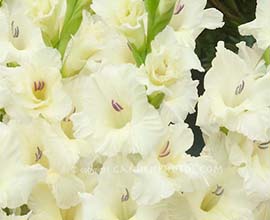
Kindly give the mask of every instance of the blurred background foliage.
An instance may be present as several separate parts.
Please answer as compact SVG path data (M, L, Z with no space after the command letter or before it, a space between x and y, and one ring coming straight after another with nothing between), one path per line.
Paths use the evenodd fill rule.
M218 29L214 30L206 30L198 37L197 41L196 52L200 59L202 64L206 71L211 67L211 63L214 57L216 52L215 48L218 41L224 41L227 48L235 52L237 52L236 44L241 41L245 41L251 47L256 40L251 36L244 37L239 34L238 27L240 25L246 23L255 19L256 4L256 0L208 0L207 7L210 8L216 8L224 14L224 20L225 24L223 28ZM196 113L188 116L187 121L190 125L195 135L193 147L189 151L189 153L196 156L200 153L204 145L202 135L200 129L195 125L196 121ZM205 73L194 71L192 73L194 79L199 80L200 84L198 88L199 92L199 95L202 95L204 91L203 84Z

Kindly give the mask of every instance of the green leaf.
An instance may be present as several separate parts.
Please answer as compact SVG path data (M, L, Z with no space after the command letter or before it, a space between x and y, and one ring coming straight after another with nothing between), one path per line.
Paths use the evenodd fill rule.
M157 109L159 109L165 97L165 94L164 93L160 91L155 91L157 92L154 92L150 95L146 96L148 97L148 102L152 105Z
M3 0L0 0L0 8L2 6L3 2Z
M82 20L82 11L87 8L90 7L91 1L92 0L67 0L67 9L66 13L63 27L62 31L60 35L60 39L56 46L54 47L57 47L63 57L68 43L71 38L71 36L75 34L79 28Z

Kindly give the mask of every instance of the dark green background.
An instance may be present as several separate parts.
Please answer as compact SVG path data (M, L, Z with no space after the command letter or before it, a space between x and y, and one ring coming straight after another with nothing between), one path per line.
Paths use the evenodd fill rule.
M224 15L224 19L225 23L224 27L219 29L213 30L206 30L201 34L197 40L196 52L199 57L201 61L203 66L207 71L211 66L212 59L215 57L215 48L218 41L224 41L227 48L237 53L237 49L235 45L241 41L245 41L251 46L255 42L254 38L250 36L246 37L240 36L238 30L238 26L242 24L246 23L255 19L256 0L208 0L207 7L212 7L216 8L221 11ZM195 126L196 116L196 112L195 114L189 115L186 121L190 124L190 126L193 130L195 136L194 141L194 146L188 151L193 155L199 155L204 145L200 129ZM204 91L203 84L205 73L201 73L196 71L192 71L193 79L199 80L200 84L198 88L199 95L202 95Z

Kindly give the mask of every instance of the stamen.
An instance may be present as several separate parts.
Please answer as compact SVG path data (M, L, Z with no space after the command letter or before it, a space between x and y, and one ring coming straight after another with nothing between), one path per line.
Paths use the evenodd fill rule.
M43 90L45 86L45 82L43 81L37 81L39 82L34 81L34 89L35 93L37 91L42 91Z
M113 100L112 99L112 103L111 103L113 108L114 108L115 111L119 112L123 110L123 107L118 103Z
M221 196L224 192L224 190L222 186L217 185L217 187L215 191L213 192L211 192L217 196Z
M159 157L163 158L166 157L171 153L169 148L170 144L170 143L168 140L164 149L159 155Z
M240 95L242 92L245 86L245 82L243 79L240 84L236 87L235 94L236 95Z
M43 90L43 89L45 85L44 81L38 83L40 84L39 90Z
M43 153L39 147L37 147L37 152L35 154L35 159L36 157L35 162L38 162L42 157Z
M14 27L15 22L13 20L11 23L11 30L13 38L18 38L19 36L20 30L19 32L19 27L18 26Z
M133 51L132 47L130 43L127 43L128 48L132 51Z
M130 196L129 197L129 192L127 188L125 188L125 192L126 190L125 195L124 193L121 197L121 202L125 202L128 201Z
M174 13L174 15L178 15L184 8L184 4L181 4L181 0L179 0L176 6Z
M65 122L70 122L71 120L70 119L71 115L75 113L76 111L76 107L74 107L71 113L68 113L70 114L66 116L63 120Z
M263 143L262 143L258 145L258 149L259 148L263 150L270 148L269 147L270 141L267 142Z
M175 123L173 122L169 122L168 126L175 125Z
M37 84L35 80L34 83L34 91L37 91Z

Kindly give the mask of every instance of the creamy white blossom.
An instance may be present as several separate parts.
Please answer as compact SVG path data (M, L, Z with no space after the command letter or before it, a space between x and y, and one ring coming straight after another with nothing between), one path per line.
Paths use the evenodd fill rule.
M217 54L212 64L212 68L207 72L204 83L206 93L199 99L199 110L197 123L208 135L219 130L221 126L229 130L244 134L252 140L265 142L269 140L269 120L270 110L268 106L269 100L268 92L270 87L268 86L270 82L269 74L259 68L260 66L254 66L246 59L226 49L221 41L217 47Z
M144 205L157 203L171 196L176 192L192 192L208 185L208 180L213 174L207 171L216 169L216 164L214 160L206 156L202 156L198 158L189 156L185 153L191 146L193 142L193 135L190 129L183 123L179 123L174 125L169 126L167 133L160 145L152 156L139 162L135 171L137 178L132 191L132 195L139 203Z
M244 190L242 188L242 183L241 179L233 169L228 169L223 173L217 176L209 186L209 187L203 190L192 193L176 194L173 197L166 200L164 202L167 208L167 212L163 219L177 220L176 219L184 220L185 219L206 220L204 219L211 220L219 219L226 220L236 219L251 220L255 218L252 211L254 207L251 201L247 197Z
M231 164L237 167L239 175L243 178L243 185L249 198L255 203L259 204L267 201L270 199L270 195L268 190L270 182L269 180L270 170L268 155L269 155L269 143L254 142L250 140L244 136L237 133L232 132L228 132L228 135L221 134L214 136L210 136L207 147L215 158L223 158L219 161L223 161L227 160ZM217 149L215 145L219 145L219 150Z
M53 124L49 125L46 121L40 120L35 120L23 125L15 121L10 121L10 125L13 127L15 132L20 133L19 138L22 151L23 160L25 164L39 164L46 168L47 172L45 183L46 183L55 199L58 207L66 209L76 205L79 203L78 192L85 192L85 186L83 181L77 176L76 169L76 165L79 160L80 150L80 143L67 137L61 129L61 127ZM44 131L40 134L40 130Z
M270 16L268 12L268 10L270 7L270 2L267 0L257 0L256 17L256 19L248 23L239 26L239 30L242 35L253 35L256 39L259 47L263 49L267 49L270 45Z
M195 48L195 40L204 29L215 29L223 26L223 14L216 9L212 8L205 9L208 0L198 0L194 1L188 0L177 0L176 2L174 14L170 23L170 24L175 30L178 41L185 45L192 46L190 47Z
M100 67L106 63L116 64L121 63L131 63L133 58L131 56L131 52L128 47L126 39L117 33L103 21L97 16L92 16L88 11L83 11L83 18L82 23L79 30L71 40L67 48L64 59L63 72L64 76L71 76L80 73L92 73L97 71ZM115 48L117 48L117 53L115 53Z
M33 187L39 182L44 181L46 176L46 170L42 166L38 165L26 164L23 162L22 153L20 146L20 143L12 127L1 123L0 126L0 137L1 141L0 150L0 161L1 165L0 172L1 173L0 178L0 207L3 208L9 207L10 208L16 208L22 205L27 203L28 199Z
M101 16L106 22L114 27L127 38L130 42L135 44L139 48L144 42L145 24L144 26L146 16L146 12L143 0L117 0L113 1L109 0L93 0L91 7L97 15Z
M192 70L205 71L195 53L195 41L204 29L215 29L223 26L222 13L213 8L206 8L207 0L91 0L0 0L0 220L218 220L269 220L270 154L270 77L266 49L269 45L267 33L269 20L266 12L270 5L263 0L258 0L257 17L255 21L240 28L242 34L253 34L259 42L250 48L242 42L237 45L239 50L237 54L225 48L222 42L218 43L216 56L205 78L205 93L199 98L197 88L199 82L192 79ZM197 123L201 128L206 146L197 158L187 153L195 140L192 131L186 123L187 115L194 112L199 99Z
M38 49L45 47L40 29L34 25L30 18L27 17L24 10L25 8L22 1L13 0L9 1L5 1L0 9L0 62L1 66L11 62L19 62L26 55Z
M64 21L66 10L66 1L64 0L23 0L24 4L26 4L27 8L26 11L27 15L31 18L36 25L41 28L43 35L44 38L51 41L51 43L55 44L58 41L60 34Z
M184 120L188 113L194 112L194 108L198 98L197 91L198 82L192 80L190 71L192 68L202 70L199 60L191 48L178 44L178 43L174 35L174 31L169 27L156 36L156 37L152 44L152 49L151 53L147 55L144 67L142 67L143 73L139 79L147 86L147 93L150 94L157 91L164 92L165 96L160 109L162 116L167 118L167 120L175 121Z
M50 48L46 48L39 50L26 57L20 62L18 67L12 68L0 66L0 76L4 83L2 89L7 90L6 100L2 107L4 107L9 115L16 118L21 118L29 115L35 117L41 115L46 118L53 120L62 120L71 110L71 101L66 93L64 92L60 72L61 62L59 53L55 50Z
M131 188L134 180L134 177L131 172L133 167L132 163L124 158L119 157L110 160L105 163L99 177L100 182L92 195L88 194L82 194L82 203L80 213L82 220L92 220L99 219L110 220L112 219L117 220L126 219L133 220L146 219L153 220L157 220L162 210L159 206L139 206L136 202L132 197L130 193ZM114 183L111 188L108 188L107 182L112 182Z
M105 66L101 71L85 79L87 89L80 91L84 100L84 105L82 111L72 115L71 119L73 122L75 133L75 137L83 138L88 138L92 144L96 153L100 153L107 156L113 156L119 153L139 153L143 155L149 154L160 141L163 134L163 125L160 117L157 111L147 101L145 87L136 81L136 74L138 74L138 69L131 65L126 64L117 66L109 65Z

